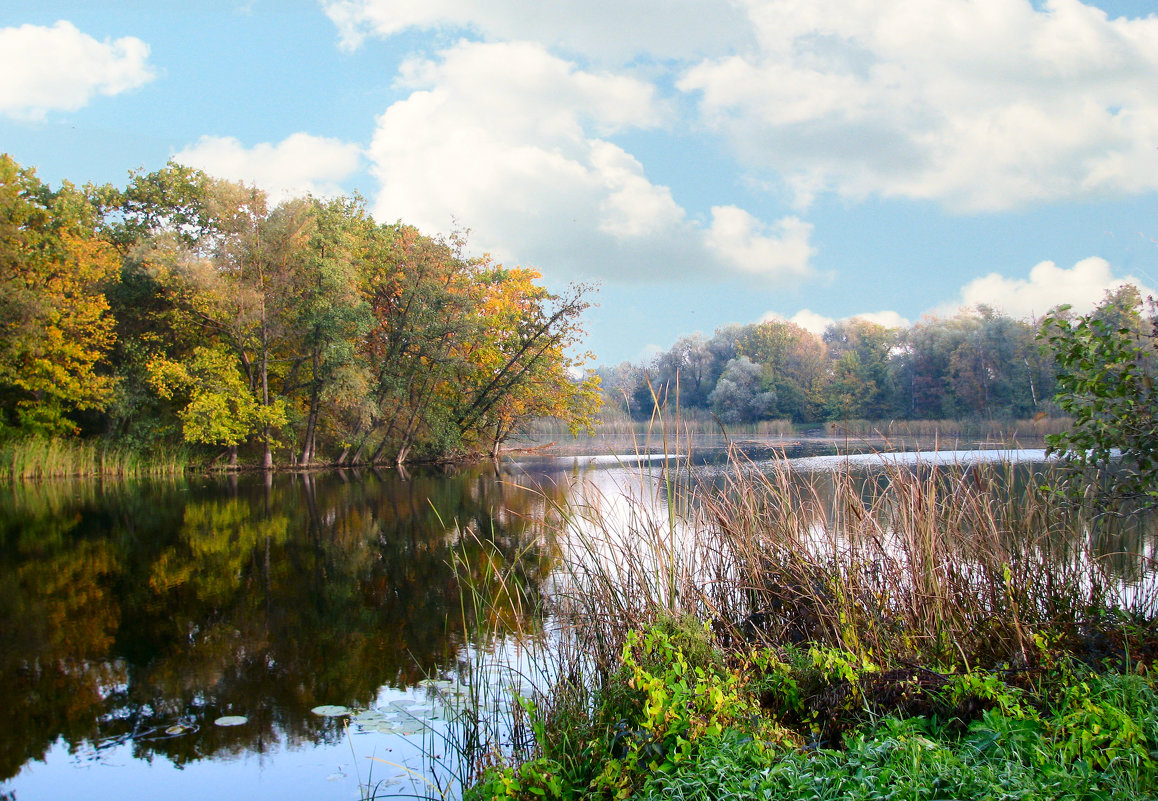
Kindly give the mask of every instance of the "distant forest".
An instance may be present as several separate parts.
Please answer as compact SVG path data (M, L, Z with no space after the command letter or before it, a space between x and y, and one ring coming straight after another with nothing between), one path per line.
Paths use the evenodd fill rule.
M1017 419L1058 415L1056 364L1033 322L1007 317L988 307L979 307L946 319L926 319L908 328L891 329L857 318L834 323L820 337L788 321L722 327L709 338L696 334L682 338L647 365L625 363L599 370L606 402L617 405L637 419L649 417L657 405L673 401L677 387L681 408L710 410L725 424L784 418L802 424L840 420ZM1093 316L1114 328L1149 329L1155 322L1141 314L1142 302L1138 288L1127 285L1107 294ZM1051 314L1069 316L1068 310L1058 309Z
M492 452L529 420L550 415L578 428L590 426L599 407L598 378L582 369L580 317L588 305L586 286L555 295L540 286L538 272L465 256L460 238L430 238L406 223L376 224L357 198L298 198L272 206L262 191L171 163L157 172L133 174L127 186L50 187L8 156L0 156L0 445L15 447L30 440L92 438L143 452L177 445L211 458L256 465L400 463Z

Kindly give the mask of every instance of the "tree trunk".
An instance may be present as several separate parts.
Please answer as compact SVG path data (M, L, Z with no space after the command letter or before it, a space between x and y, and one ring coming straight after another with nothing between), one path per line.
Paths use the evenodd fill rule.
M318 378L319 358L317 349L315 348L312 355L312 361L313 375L311 383L311 390L307 425L300 459L301 465L307 467L312 464L315 454L315 445L317 421L319 414L319 382Z

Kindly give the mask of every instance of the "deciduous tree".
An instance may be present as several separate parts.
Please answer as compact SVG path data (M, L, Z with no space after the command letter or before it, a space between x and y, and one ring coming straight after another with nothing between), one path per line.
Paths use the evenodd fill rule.
M115 278L118 264L115 250L96 235L97 210L86 195L67 183L54 191L41 182L31 169L22 168L6 155L0 155L0 430L60 434L76 430L70 416L76 411L105 408L112 394L113 380L100 364L114 342L114 324L104 290Z
M1039 334L1058 366L1056 403L1074 419L1070 431L1047 437L1050 452L1060 454L1073 471L1072 487L1079 491L1091 485L1109 489L1112 494L1143 498L1149 504L1158 503L1158 319L1153 299L1148 299L1145 311L1137 288L1108 294L1102 305L1091 314L1070 318L1068 305L1060 307L1044 319ZM1120 462L1113 464L1120 453Z

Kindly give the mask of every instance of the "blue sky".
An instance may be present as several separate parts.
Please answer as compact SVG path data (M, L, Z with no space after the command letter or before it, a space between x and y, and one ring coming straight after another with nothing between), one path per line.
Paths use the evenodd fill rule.
M988 0L575 0L233 0L106 2L44 0L0 6L0 148L50 181L126 183L131 168L158 169L171 157L219 176L260 184L274 197L359 191L380 221L404 220L433 235L467 227L472 251L539 269L552 289L577 281L598 283L597 307L588 312L589 345L600 363L641 360L684 334L780 316L819 331L829 321L859 315L898 325L984 303L1016 316L1039 315L1061 301L1087 307L1122 280L1158 288L1158 21L1151 2Z

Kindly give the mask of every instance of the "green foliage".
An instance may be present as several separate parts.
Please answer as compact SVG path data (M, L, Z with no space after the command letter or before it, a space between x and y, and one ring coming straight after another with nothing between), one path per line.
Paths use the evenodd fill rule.
M563 784L561 776L562 767L558 761L541 757L523 763L517 767L505 766L486 772L481 781L464 794L465 801L476 799L515 799L560 798L563 792Z
M1049 349L1058 366L1058 406L1074 419L1069 432L1047 437L1050 453L1060 454L1073 471L1070 489L1079 495L1091 486L1109 490L1112 495L1141 497L1151 503L1158 502L1158 390L1154 387L1158 374L1158 353L1155 348L1158 325L1152 302L1149 316L1143 315L1140 294L1132 286L1108 297L1093 313L1072 320L1065 305L1044 319L1039 336ZM1113 464L1120 453L1120 464Z
M628 635L620 670L599 694L593 715L616 718L583 747L581 758L568 767L566 754L544 752L519 766L501 764L489 769L465 796L473 801L548 797L574 799L823 799L858 800L972 798L1021 800L1157 798L1158 697L1149 676L1098 672L1059 657L1031 686L1013 687L996 672L972 671L940 677L936 710L926 715L906 715L901 707L867 714L870 698L888 675L863 657L830 648L754 650L730 669L693 621L684 618ZM800 748L818 719L800 712L825 708L824 714L854 715L855 710L838 711L832 698L862 710L838 747ZM792 721L805 731L794 734L784 726ZM535 734L542 741L550 736L539 726Z
M537 284L539 273L463 257L461 238L434 239L402 224L377 225L358 198L289 200L271 208L263 191L172 163L152 173L134 173L124 190L109 186L80 192L66 183L54 192L5 155L0 166L0 437L79 434L78 420L91 432L150 448L183 443L257 454L262 467L272 467L275 458L296 463L443 460L498 451L500 444L535 417L554 416L577 430L589 428L600 401L597 377L575 378L588 355L579 355L586 286L555 296Z
M116 251L96 236L96 209L85 195L67 183L54 192L37 178L33 170L21 168L8 155L0 155L0 437L29 434L50 436L75 433L74 412L103 409L109 401L114 382L99 366L114 340L113 324L104 290L116 272Z
M1099 770L1119 770L1154 775L1153 755L1158 746L1158 697L1151 686L1140 676L1128 674L1100 674L1083 671L1067 686L1054 712L1052 724L1052 741L1065 760L1084 760Z

